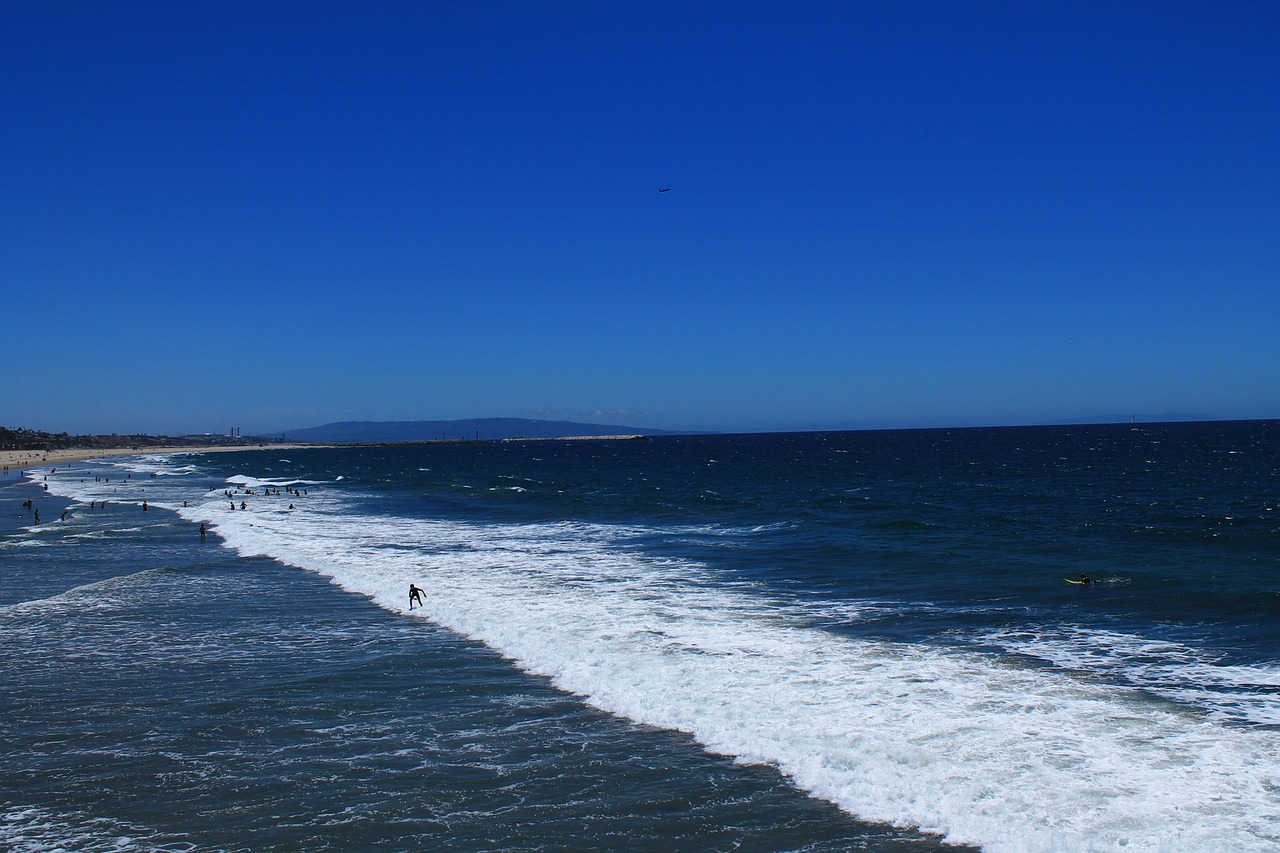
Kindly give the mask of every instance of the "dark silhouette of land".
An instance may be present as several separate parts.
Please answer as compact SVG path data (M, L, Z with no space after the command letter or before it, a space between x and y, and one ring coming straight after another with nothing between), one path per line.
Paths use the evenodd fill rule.
M74 435L65 432L54 433L24 428L10 428L0 427L0 450L52 451L57 450L102 450L135 449L142 451L152 448L190 447L194 449L215 446L235 446L242 445L248 448L270 443L280 443L278 438L247 437L208 434L177 436L152 435L148 434Z
M370 422L366 421L340 422L314 427L284 431L280 436L291 442L336 444L359 443L392 443L407 442L565 438L569 437L648 436L690 434L690 432L651 429L628 426L592 424L576 422L510 418L483 418L479 419Z

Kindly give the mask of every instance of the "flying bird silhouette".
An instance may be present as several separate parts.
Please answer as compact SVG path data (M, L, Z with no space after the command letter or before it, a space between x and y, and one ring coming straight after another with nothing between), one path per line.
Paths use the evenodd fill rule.
M671 188L660 188L659 187L658 192L662 193L669 192Z

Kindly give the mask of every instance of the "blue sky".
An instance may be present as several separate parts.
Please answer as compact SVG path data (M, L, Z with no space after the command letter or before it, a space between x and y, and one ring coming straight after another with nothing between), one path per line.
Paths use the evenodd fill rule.
M6 2L0 5L0 283L6 296L0 424L72 432L265 432L337 421L533 417L719 431L1062 422L1110 414L1280 418L1280 4L1272 2L368 2Z

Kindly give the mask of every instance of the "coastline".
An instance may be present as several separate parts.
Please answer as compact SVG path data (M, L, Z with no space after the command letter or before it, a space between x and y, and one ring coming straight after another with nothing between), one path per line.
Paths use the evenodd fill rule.
M265 446L243 444L231 445L161 446L137 448L71 448L48 450L0 450L0 469L7 468L10 473L30 468L72 463L110 457L142 455L244 451L269 449L276 450L323 447L328 445L297 443L273 443Z

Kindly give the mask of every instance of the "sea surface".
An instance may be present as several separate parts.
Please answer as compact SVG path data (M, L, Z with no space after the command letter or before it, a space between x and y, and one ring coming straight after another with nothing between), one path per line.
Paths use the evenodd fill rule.
M0 480L0 851L933 851L1255 851L1280 849L1280 421L1255 422L668 437L639 441L528 441L140 456L33 469ZM423 606L409 610L409 584L425 590Z

